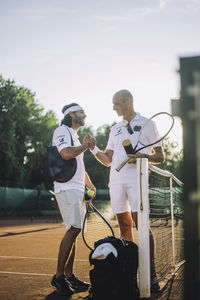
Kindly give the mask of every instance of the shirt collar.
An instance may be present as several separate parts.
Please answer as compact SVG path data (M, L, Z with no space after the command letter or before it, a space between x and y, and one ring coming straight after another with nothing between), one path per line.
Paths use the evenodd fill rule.
M125 124L131 123L135 121L138 121L140 117L140 113L136 113L135 117L129 122L128 121L123 119L122 121L124 125Z
M72 135L73 136L78 136L77 131L71 127L67 127L69 126L63 124L63 126L67 128L70 132Z

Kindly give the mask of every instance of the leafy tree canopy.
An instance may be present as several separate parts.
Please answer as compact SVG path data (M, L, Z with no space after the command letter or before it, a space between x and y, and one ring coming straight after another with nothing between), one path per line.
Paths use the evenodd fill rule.
M168 137L164 139L163 144L164 151L165 155L165 162L158 166L161 168L170 172L176 176L177 178L181 180L182 178L182 170L181 172L183 161L183 149L182 149L179 151L177 150L179 145L178 144L177 142L171 141L170 141L169 137Z
M27 88L16 86L14 81L8 80L4 80L2 76L0 76L0 135L1 145L0 166L0 180L12 182L16 184L29 183L39 184L49 178L48 172L45 171L47 162L46 151L46 145L51 140L52 132L57 126L57 120L53 111L46 112L45 114L43 106L42 108L35 99L35 95Z
M14 186L31 185L35 186L40 185L46 188L51 187L52 183L48 170L46 145L52 140L53 132L58 125L58 121L53 111L45 112L43 107L35 99L35 94L25 87L16 86L15 82L11 80L6 80L0 75L0 139L1 143L0 152L0 183L6 185L16 185ZM84 155L86 170L97 188L108 188L108 183L110 169L104 166L97 161L90 151L86 151ZM176 176L181 179L182 151L177 151L177 143L171 142L168 137L164 142L164 148L166 157L165 162L158 167L171 171ZM111 126L115 125L104 124L95 131L92 127L86 126L79 129L78 133L81 141L88 132L96 138L98 147L102 150L105 150L107 143Z

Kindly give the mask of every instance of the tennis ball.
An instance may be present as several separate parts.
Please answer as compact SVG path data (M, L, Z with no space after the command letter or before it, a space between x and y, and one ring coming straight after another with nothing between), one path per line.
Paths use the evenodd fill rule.
M94 191L92 190L87 190L87 196L91 198L94 196Z
M51 201L54 201L54 197L51 197Z
M128 162L130 164L135 164L136 162L136 158L130 158Z

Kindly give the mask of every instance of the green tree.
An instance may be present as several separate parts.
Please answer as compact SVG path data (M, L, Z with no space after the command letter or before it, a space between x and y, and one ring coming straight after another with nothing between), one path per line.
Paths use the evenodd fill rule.
M110 168L103 165L98 161L96 159L90 151L85 151L84 156L85 168L96 187L96 188L101 189L107 189L108 187ZM92 127L86 127L79 129L78 133L80 138L81 142L83 138L88 132L96 138L97 143L98 147L102 150L105 150L107 143L109 135L110 130L112 125L105 124L97 129L95 132Z
M165 154L165 162L161 164L155 165L174 174L177 178L181 179L181 170L183 159L183 151L177 151L178 143L170 141L167 137L163 142L163 146ZM86 169L92 179L94 183L97 188L107 188L108 186L110 168L105 167L99 162L96 159L89 151L85 151L84 158ZM106 124L98 128L95 132L91 127L87 127L81 128L78 132L81 141L85 134L89 133L95 136L98 146L101 150L105 150L109 136L110 129L115 124L109 125Z
M40 115L32 120L32 128L33 130L31 135L30 140L27 146L27 150L25 162L26 173L29 182L33 182L35 184L42 184L48 188L52 185L52 180L50 176L48 168L47 151L47 144L51 142L52 138L53 132L58 125L56 121L55 115L53 111L49 111L45 114Z
M181 180L182 178L182 173L183 155L183 150L182 148L179 152L177 149L178 149L178 143L170 140L168 136L163 142L163 146L165 155L165 162L159 165L158 166L163 169L168 171L175 175L177 178Z
M53 132L58 125L58 122L53 111L44 112L44 110L35 99L35 94L25 87L20 87L16 86L14 81L4 79L0 75L0 140L1 144L0 151L0 181L8 181L13 183L18 186L24 184L42 185L48 189L52 184L48 169L47 155L46 146L52 139ZM84 155L86 170L92 179L97 188L107 188L108 186L110 168L105 167L99 162L95 158L90 151L86 151ZM164 163L158 166L171 172L181 179L181 167L183 158L182 151L177 151L177 143L171 142L168 137L163 143L166 158ZM89 126L85 126L78 131L79 136L81 141L88 132L96 138L97 144L101 150L105 150L107 143L110 131L112 125L104 124L95 131Z
M35 95L27 88L16 86L14 81L4 79L0 75L0 139L1 143L0 166L0 180L12 182L16 185L23 183L40 184L46 182L47 173L44 174L44 164L47 165L46 144L51 140L51 136L53 131L57 125L57 121L55 115L52 111L45 113L43 108L38 103L35 99Z

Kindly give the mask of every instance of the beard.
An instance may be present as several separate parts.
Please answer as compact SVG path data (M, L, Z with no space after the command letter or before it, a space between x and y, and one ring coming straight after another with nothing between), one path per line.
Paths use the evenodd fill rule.
M74 119L74 123L75 123L81 126L85 125L85 119L81 118L83 117L77 117L77 115Z

